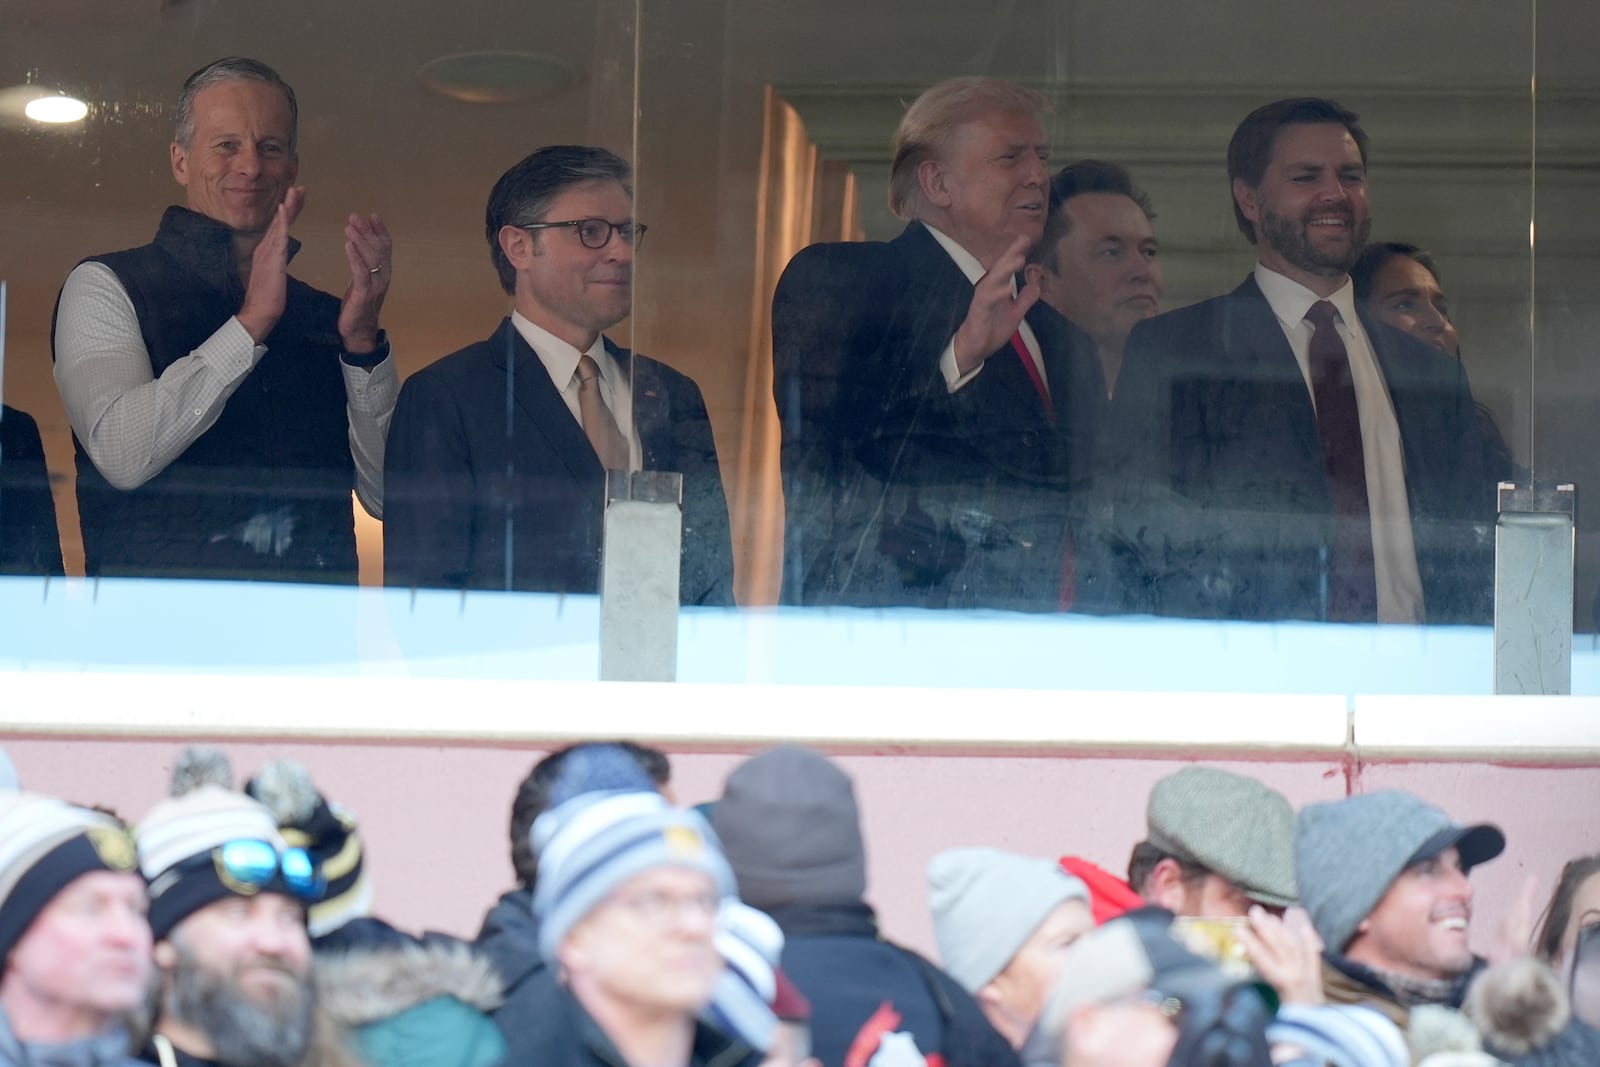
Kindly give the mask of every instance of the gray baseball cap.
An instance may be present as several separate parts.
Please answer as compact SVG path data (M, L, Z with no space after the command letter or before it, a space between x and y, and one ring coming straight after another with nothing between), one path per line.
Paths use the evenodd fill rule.
M1298 818L1294 848L1296 872L1303 902L1320 937L1331 951L1342 952L1354 935L1360 922L1371 913L1396 878L1409 867L1456 847L1464 872L1501 854L1506 844L1503 831L1490 824L1464 825L1455 823L1446 813L1403 791L1382 791L1304 807Z

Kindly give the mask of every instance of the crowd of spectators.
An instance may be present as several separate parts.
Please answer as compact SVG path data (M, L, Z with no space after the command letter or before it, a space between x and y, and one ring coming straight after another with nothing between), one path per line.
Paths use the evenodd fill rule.
M852 777L822 753L789 745L758 753L734 768L717 800L689 809L674 804L667 755L633 744L579 743L542 757L519 787L509 820L517 886L489 905L475 939L401 930L374 913L360 825L292 761L272 761L239 786L219 749L189 748L176 760L170 795L129 825L115 813L25 791L7 764L0 795L0 1063L12 1067L490 1067L528 1063L617 1067L1043 1067L1386 1067L1506 1064L1545 1067L1600 1063L1600 859L1587 855L1568 864L1537 924L1530 891L1495 925L1486 958L1469 948L1474 868L1502 854L1506 836L1493 824L1464 825L1412 794L1384 790L1294 809L1283 796L1252 778L1195 763L1157 782L1148 799L1146 837L1130 846L1127 879L1079 856L1023 856L992 845L946 849L926 863L937 960L883 937L870 899L861 818Z

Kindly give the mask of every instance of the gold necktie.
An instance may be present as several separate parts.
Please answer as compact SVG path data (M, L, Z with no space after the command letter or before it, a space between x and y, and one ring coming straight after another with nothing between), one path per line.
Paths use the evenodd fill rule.
M588 353L579 357L577 370L580 416L585 433L603 467L609 470L629 470L631 466L629 445L606 406L600 390L600 371L596 362Z

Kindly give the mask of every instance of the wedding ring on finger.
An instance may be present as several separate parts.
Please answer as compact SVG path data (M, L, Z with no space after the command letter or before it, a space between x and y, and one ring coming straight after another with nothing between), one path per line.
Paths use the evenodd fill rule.
M379 273L383 270L383 267L380 263L380 265L373 267L369 269L369 274L375 275Z

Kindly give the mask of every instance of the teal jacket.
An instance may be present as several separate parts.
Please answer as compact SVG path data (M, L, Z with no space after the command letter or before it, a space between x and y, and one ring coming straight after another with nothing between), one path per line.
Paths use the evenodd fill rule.
M436 942L317 955L318 997L326 1012L346 1028L352 1048L369 1067L496 1067L506 1059L506 1045L488 1014L502 999L501 984L491 964L461 943Z

